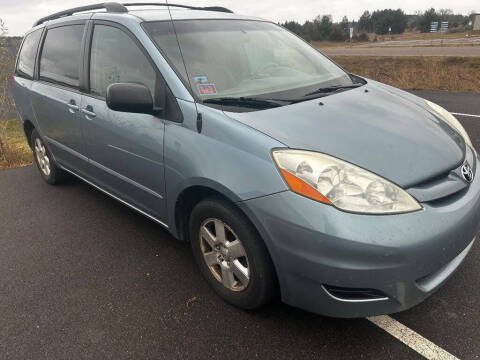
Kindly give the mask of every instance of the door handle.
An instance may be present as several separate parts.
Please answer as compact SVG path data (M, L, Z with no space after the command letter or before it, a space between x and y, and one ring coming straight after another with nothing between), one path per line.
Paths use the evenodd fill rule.
M87 118L92 118L96 116L96 114L97 113L93 112L93 107L89 105L85 108L81 109L81 111L85 114Z
M70 100L70 101L67 105L67 107L71 110L72 114L73 112L77 112L79 110L79 106L77 105L76 104L74 100Z

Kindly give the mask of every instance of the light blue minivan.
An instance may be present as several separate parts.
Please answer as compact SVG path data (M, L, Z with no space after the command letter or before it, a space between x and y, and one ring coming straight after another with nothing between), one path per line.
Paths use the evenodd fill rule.
M105 3L68 10L40 19L25 36L17 60L14 79L14 96L21 121L43 180L55 185L74 175L168 229L175 238L189 241L201 272L216 293L230 303L245 309L258 308L278 296L288 304L321 314L339 317L356 317L397 312L414 306L434 292L450 277L471 250L480 225L480 179L475 176L480 160L465 130L451 114L439 106L395 88L350 74L298 37L270 21L235 14L222 7L201 8L178 5Z

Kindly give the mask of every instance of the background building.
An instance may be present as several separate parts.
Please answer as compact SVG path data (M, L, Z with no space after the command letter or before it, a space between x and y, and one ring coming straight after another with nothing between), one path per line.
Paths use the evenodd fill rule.
M472 18L473 28L474 31L480 31L480 14L472 14Z

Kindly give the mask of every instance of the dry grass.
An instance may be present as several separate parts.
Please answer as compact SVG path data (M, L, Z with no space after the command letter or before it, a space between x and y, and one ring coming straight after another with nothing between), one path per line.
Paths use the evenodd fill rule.
M21 126L18 120L14 119L10 120L0 120L0 126L4 129L1 133L0 146L0 170L19 167L29 165L33 163L32 151L27 143Z
M332 56L333 60L350 72L385 83L399 88L406 89L439 90L458 92L475 92L480 93L480 58L470 57L380 57L354 56Z
M14 57L13 52L9 51L8 44L4 36L6 33L6 28L1 18L0 21L0 170L3 169L23 166L32 163L33 157L24 137L22 128L17 120L7 120L14 111L14 102L11 96L9 87L10 81L10 77L13 71L14 61Z
M398 48L406 48L427 47L480 47L480 43L479 42L463 43L447 43L443 42L441 43L435 42L433 43L427 43L408 45L396 45L393 47ZM394 46L385 44L386 45L375 45L375 43L368 43L372 46L368 46L371 48L391 48Z

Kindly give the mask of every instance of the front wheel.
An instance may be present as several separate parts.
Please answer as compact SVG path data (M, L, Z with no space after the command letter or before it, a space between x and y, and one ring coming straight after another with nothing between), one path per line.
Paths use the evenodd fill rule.
M254 309L260 307L271 300L276 295L277 281L273 265L265 245L255 229L242 213L234 206L220 199L214 198L202 201L193 209L190 219L190 241L195 259L204 277L217 294L229 303L244 309Z
M34 155L35 162L40 173L43 179L48 183L52 185L58 184L64 182L68 175L68 174L57 166L51 154L45 144L43 140L40 136L36 130L33 130L31 137L31 142Z

